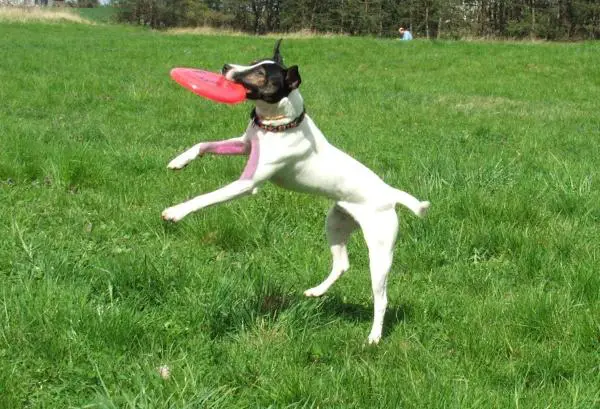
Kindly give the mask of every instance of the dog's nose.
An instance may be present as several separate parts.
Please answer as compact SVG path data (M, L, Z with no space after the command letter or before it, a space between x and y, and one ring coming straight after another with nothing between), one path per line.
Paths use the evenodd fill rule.
M228 71L232 69L232 66L229 64L225 64L222 69L222 74L225 75Z

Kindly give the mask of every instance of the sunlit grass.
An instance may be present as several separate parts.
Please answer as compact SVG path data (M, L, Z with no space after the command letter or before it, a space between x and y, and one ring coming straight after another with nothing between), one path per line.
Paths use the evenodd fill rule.
M91 21L82 17L78 14L68 9L57 9L34 7L12 7L0 6L0 22L4 21L21 22L66 22L88 24L93 24Z
M401 232L389 286L389 308L383 341L376 349L366 347L372 312L367 253L359 233L350 242L351 268L322 300L305 299L301 293L325 277L331 261L322 229L329 202L267 186L257 195L194 214L175 226L162 223L159 213L166 207L236 179L245 165L242 157L205 157L177 174L166 170L167 161L195 142L238 136L247 124L250 105L226 106L204 101L170 80L169 70L180 65L217 70L226 62L247 62L270 54L274 39L239 36L170 35L129 27L1 22L0 37L0 183L0 407L97 408L372 408L592 408L600 405L600 276L598 272L600 129L599 44L531 44L400 41L356 38L289 38L281 44L286 64L299 64L307 110L330 141L367 164L391 184L432 202L430 217L423 222L400 209ZM170 367L170 379L160 378L157 367Z

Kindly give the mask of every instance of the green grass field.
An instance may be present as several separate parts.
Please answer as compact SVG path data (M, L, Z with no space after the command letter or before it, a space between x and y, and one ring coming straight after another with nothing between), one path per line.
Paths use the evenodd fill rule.
M591 408L600 406L600 173L600 43L559 44L398 41L361 38L310 38L285 40L281 48L288 64L300 64L307 110L331 141L369 166L391 184L432 202L430 217L422 222L400 208L401 233L389 285L389 305L383 341L376 347L366 347L372 310L367 254L359 233L350 242L351 269L321 300L305 299L301 292L323 280L331 265L323 227L328 201L266 186L259 195L202 211L173 226L161 222L163 208L237 179L245 163L241 157L204 157L177 174L165 169L169 160L196 141L238 136L246 126L250 105L226 106L205 101L175 84L167 75L174 66L190 66L216 70L226 62L245 62L270 54L273 38L168 35L135 28L65 24L0 24L0 408ZM163 381L156 368L169 365L171 378Z
M109 6L99 6L101 7L85 8L75 8L71 10L76 13L77 13L82 17L93 22L105 24L110 23L114 23L116 20L117 8Z

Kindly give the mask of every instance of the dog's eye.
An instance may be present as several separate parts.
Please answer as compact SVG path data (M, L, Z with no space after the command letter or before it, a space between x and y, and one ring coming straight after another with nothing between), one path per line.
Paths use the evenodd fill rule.
M255 70L253 73L253 75L259 78L263 78L266 77L266 72L264 68L263 67L259 67L261 68Z

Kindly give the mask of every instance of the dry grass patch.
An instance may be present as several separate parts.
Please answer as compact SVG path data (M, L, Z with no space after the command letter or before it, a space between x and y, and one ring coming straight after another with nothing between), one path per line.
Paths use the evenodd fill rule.
M207 26L200 27L176 28L166 30L165 33L173 35L189 34L204 35L233 36L249 36L250 34L240 31L222 28L215 28ZM309 30L301 30L296 32L280 33L271 33L260 35L260 37L271 38L324 38L341 37L345 34L325 33L320 33Z
M83 18L77 14L67 9L44 9L37 7L0 7L0 21L7 21L26 22L30 21L41 22L72 22L86 24L95 24L89 20Z
M464 112L483 111L487 111L501 109L513 108L520 104L519 102L503 97L471 96L464 96L458 97L454 95L442 95L436 98L437 103L446 106L453 106L456 111Z
M202 26L200 27L174 28L163 31L167 34L174 35L190 34L197 35L214 35L237 36L244 36L248 34L240 31L236 31L231 29L220 29L207 26Z

